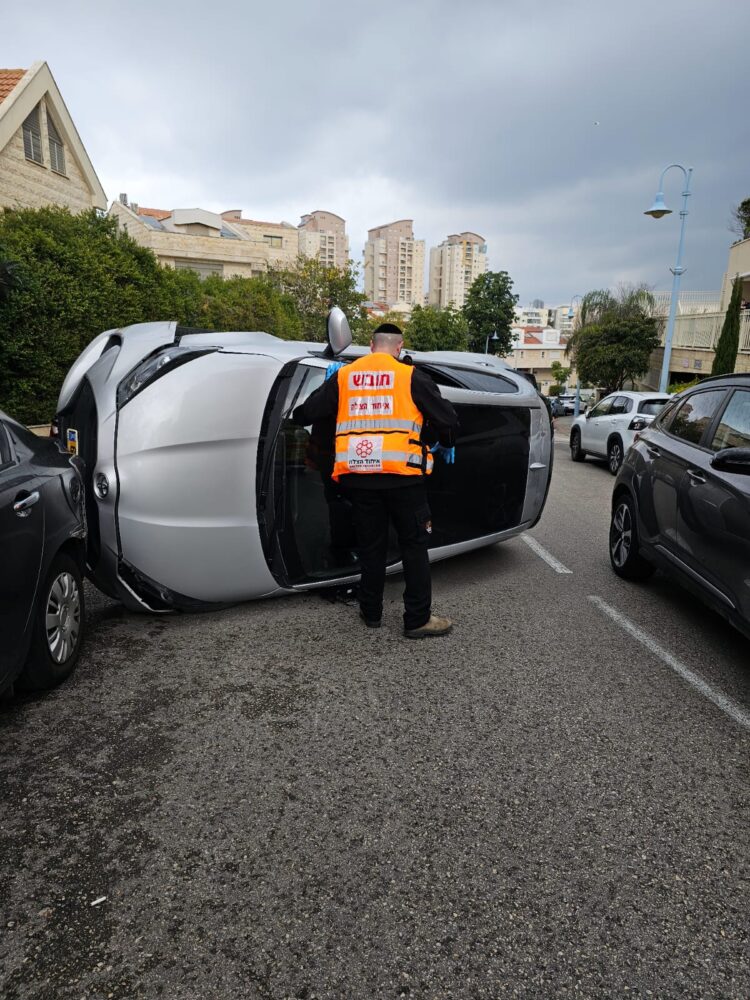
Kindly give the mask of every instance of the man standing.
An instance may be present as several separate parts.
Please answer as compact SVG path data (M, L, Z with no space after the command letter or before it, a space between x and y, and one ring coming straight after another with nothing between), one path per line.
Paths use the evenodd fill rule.
M361 567L360 614L368 628L381 626L389 525L392 520L396 531L404 570L404 635L411 639L446 635L453 628L450 620L431 615L431 586L428 547L432 526L423 478L432 472L433 452L452 464L458 419L452 404L443 399L430 377L397 360L404 344L400 328L387 322L376 329L371 342L371 353L332 372L321 387L293 412L293 421L304 426L335 415L335 459L332 478L345 488L351 501ZM431 450L422 439L425 420L438 441Z

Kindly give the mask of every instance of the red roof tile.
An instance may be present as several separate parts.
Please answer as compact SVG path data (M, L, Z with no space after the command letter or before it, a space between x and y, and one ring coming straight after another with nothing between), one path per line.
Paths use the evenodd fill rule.
M27 71L23 69L0 69L0 103L9 96L16 86L24 76Z
M171 211L148 208L138 206L137 214L152 217L160 221L169 217L172 213Z

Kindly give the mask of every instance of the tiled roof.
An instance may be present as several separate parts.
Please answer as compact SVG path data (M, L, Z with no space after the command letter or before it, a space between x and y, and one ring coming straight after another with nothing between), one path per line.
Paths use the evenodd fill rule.
M171 211L149 208L138 206L137 215L149 216L161 221L169 217L172 213Z
M0 104L9 96L26 73L25 69L0 69Z

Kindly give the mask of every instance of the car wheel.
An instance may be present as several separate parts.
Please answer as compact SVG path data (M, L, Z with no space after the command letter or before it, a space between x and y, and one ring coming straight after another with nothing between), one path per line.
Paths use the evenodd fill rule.
M615 502L613 509L609 535L609 550L612 567L616 575L629 580L645 580L653 574L655 568L641 556L637 530L635 506L630 496L623 494Z
M64 552L55 558L39 595L33 615L33 628L30 652L23 670L16 684L18 690L29 692L47 689L60 683L73 672L80 654L84 634L85 602L81 570L73 558Z
M620 437L616 435L610 439L607 451L608 464L609 470L613 476L616 476L622 464L624 457L624 450L623 443Z
M571 432L570 441L570 449L572 462L581 462L585 460L586 454L581 447L581 438L580 431L576 428Z

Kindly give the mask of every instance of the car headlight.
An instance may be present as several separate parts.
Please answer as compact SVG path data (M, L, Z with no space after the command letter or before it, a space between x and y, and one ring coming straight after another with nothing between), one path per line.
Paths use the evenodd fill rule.
M119 384L117 392L117 407L121 407L131 400L137 393L167 372L189 361L206 354L214 352L216 348L197 349L180 346L174 346L161 350L143 361L126 376Z

